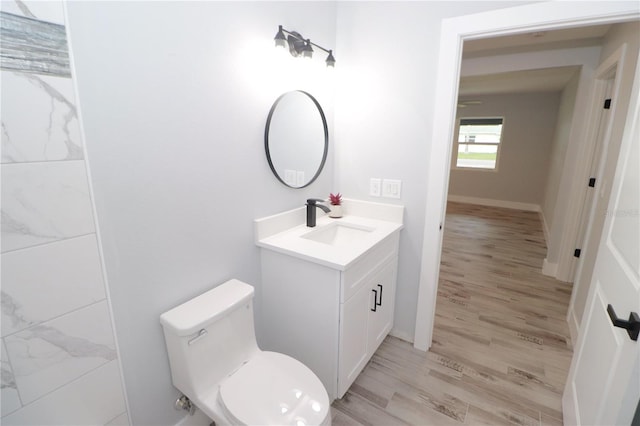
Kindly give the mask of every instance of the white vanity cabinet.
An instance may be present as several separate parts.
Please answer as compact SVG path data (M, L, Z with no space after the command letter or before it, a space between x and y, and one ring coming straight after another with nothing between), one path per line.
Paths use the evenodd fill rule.
M263 337L259 343L262 349L283 352L298 359L314 371L326 387L331 399L341 398L351 385L393 326L398 253L399 229L379 242L342 270L261 247L262 284L261 323L257 325Z
M341 274L341 289L340 318L337 397L341 398L357 377L392 327L395 301L395 287L397 264L397 233L375 248L352 267Z

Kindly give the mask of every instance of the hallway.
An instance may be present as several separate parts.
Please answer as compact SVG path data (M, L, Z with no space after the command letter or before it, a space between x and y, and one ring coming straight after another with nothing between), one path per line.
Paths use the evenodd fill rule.
M333 425L388 425L403 424L426 425L499 425L562 425L561 398L572 355L565 318L572 286L542 275L540 271L546 250L541 224L537 213L449 202L444 238L433 345L427 354L415 349L410 344L389 335L342 400L333 403Z

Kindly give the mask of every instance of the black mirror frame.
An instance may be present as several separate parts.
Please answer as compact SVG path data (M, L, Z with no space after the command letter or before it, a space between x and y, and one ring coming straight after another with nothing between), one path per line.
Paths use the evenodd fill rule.
M326 118L322 108L318 101L309 93L301 90L296 90L283 93L278 97L271 108L266 122L264 140L266 154L268 163L271 170L274 175L281 183L290 188L299 189L307 187L317 179L324 167L328 152L328 130ZM324 132L324 147L322 160L315 175L305 185L298 187L289 185L281 178L275 169L271 159L269 147L269 130L271 121L276 107L283 97L288 94L295 92L299 92L304 94L307 96L313 101L319 112L322 120Z

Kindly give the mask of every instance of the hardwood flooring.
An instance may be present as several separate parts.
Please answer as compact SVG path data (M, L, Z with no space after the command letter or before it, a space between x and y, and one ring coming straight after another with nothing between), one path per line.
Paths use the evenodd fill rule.
M565 318L572 286L542 275L540 271L546 251L541 225L537 213L449 202L444 237L433 346L427 353L415 349L410 344L389 335L344 397L332 404L333 425L562 425L561 398L572 355Z

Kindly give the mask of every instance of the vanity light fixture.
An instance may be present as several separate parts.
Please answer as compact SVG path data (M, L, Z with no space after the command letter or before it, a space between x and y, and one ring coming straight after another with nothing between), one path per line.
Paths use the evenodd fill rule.
M334 67L336 62L331 50L325 49L325 48L314 43L309 39L305 39L300 33L283 29L282 25L279 25L279 29L274 39L276 47L286 48L288 43L290 54L295 57L312 58L313 52L313 46L329 54L328 55L325 61L327 67Z

